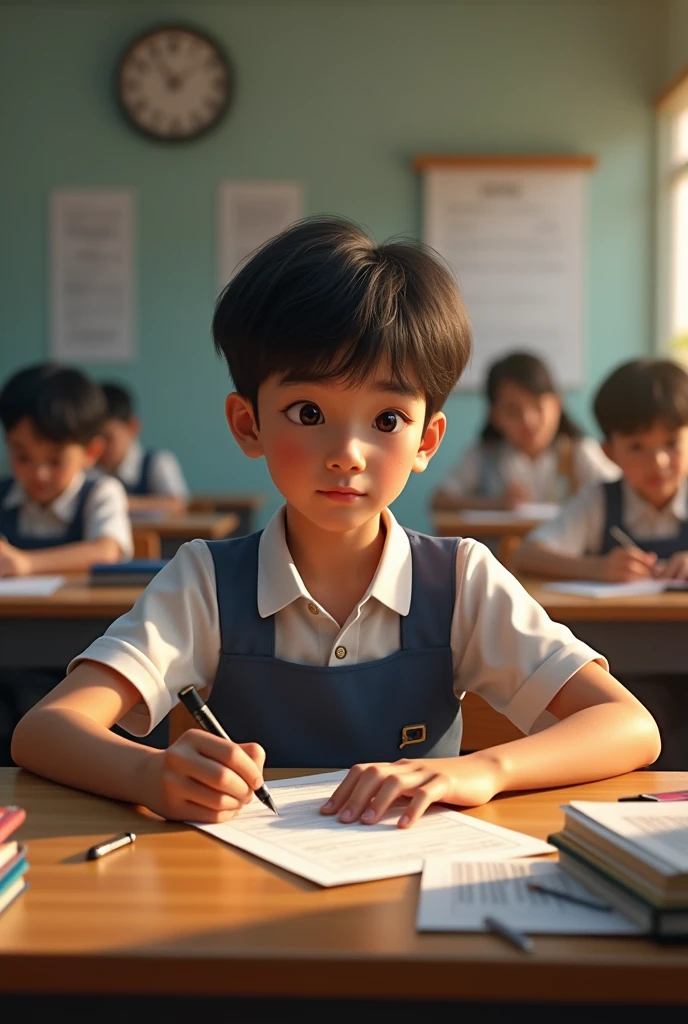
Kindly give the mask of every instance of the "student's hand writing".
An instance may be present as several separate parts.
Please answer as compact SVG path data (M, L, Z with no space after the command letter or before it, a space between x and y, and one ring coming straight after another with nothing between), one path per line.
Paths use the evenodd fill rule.
M513 510L520 504L531 500L531 495L527 488L516 482L511 482L506 487L502 495L501 503L503 508L507 510Z
M403 829L414 824L433 803L441 801L464 807L478 806L487 802L501 790L501 771L494 759L477 752L460 758L430 759L404 759L391 763L358 764L353 766L330 798L321 808L321 814L336 815L343 824L359 821L365 824L374 824L380 820L393 803L401 798L409 798L409 804L402 809L397 825Z
M656 553L647 553L638 548L615 547L605 556L600 559L600 579L609 582L631 582L652 576L657 557Z
M0 539L0 577L17 576L24 576L30 574L31 570L31 558L28 553L11 545L6 541Z
M658 566L654 575L658 578L669 579L688 579L688 552L684 551L674 553L670 558Z
M238 744L198 729L190 729L157 757L151 759L144 782L144 798L142 802L152 810L168 819L214 823L228 820L235 816L243 806L251 801L254 791L263 783L262 772L266 752L256 743Z

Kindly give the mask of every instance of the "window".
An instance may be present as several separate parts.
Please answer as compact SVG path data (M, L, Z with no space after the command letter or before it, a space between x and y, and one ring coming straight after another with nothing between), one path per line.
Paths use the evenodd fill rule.
M658 333L658 346L661 351L680 361L688 368L688 72L679 84L673 87L659 103L660 124L659 129L660 162L659 175Z

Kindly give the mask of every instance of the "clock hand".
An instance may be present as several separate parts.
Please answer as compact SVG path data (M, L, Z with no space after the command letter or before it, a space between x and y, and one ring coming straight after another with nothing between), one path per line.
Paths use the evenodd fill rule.
M177 88L180 80L178 76L173 75L161 57L158 47L155 43L151 43L150 48L159 71L168 89L173 90Z

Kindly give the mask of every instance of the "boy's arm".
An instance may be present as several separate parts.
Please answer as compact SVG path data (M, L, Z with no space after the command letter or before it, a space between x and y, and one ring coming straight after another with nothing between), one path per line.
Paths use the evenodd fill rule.
M460 757L432 760L403 760L391 764L355 765L322 810L326 814L339 814L340 820L376 823L396 799L405 796L412 798L399 821L401 828L413 824L433 802L441 801L460 806L479 806L500 792L566 786L611 777L644 767L656 760L661 748L657 725L644 707L603 668L592 661L572 676L546 708L560 721L539 733Z
M112 732L110 728L141 700L138 690L120 673L102 664L84 661L19 721L12 738L12 757L18 765L54 781L104 796L143 805L167 818L213 822L230 819L253 795L262 782L262 767L265 755L257 744L236 744L193 728L184 734L170 747L163 751L133 742Z
M85 571L95 562L118 562L122 554L120 546L114 538L104 536L93 540L28 551L13 547L6 542L0 541L0 576L24 575L56 572Z

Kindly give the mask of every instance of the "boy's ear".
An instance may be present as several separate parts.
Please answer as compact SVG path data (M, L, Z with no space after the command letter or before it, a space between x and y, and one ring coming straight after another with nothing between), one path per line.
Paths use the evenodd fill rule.
M442 412L437 412L431 418L426 427L411 470L418 473L425 471L430 460L438 449L446 430L446 415Z
M610 439L606 438L601 445L602 450L607 457L609 459L617 465L619 464L617 459L615 455L615 447Z
M85 464L85 468L91 468L98 462L102 455L105 447L105 442L104 438L100 436L95 436L88 444L84 446Z
M132 416L129 421L129 424L133 437L139 437L141 432L141 422L138 416Z
M264 455L252 403L236 392L232 392L227 396L225 404L225 413L228 425L235 439L244 453L251 458L258 458Z

